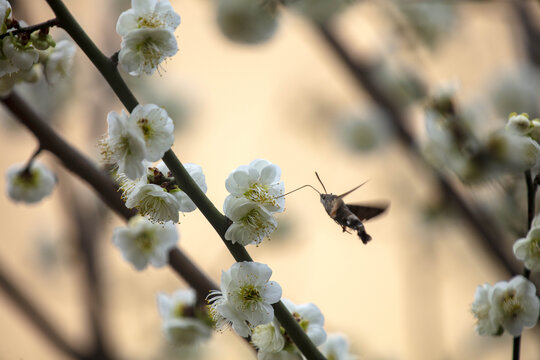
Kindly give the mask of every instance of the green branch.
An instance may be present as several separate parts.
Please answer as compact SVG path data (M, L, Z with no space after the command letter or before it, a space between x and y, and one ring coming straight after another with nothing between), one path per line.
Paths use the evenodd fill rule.
M113 61L101 52L84 31L65 6L61 0L46 0L58 19L59 24L74 40L97 68L130 113L138 104L136 99L121 77ZM229 241L225 240L224 235L231 222L215 208L213 204L200 189L180 162L172 150L168 150L162 159L174 176L178 185L190 198L197 206L222 239L236 261L253 261L244 247L238 244L233 244ZM325 358L314 345L307 335L281 302L274 304L275 316L288 333L290 337L307 359L312 360L325 360Z

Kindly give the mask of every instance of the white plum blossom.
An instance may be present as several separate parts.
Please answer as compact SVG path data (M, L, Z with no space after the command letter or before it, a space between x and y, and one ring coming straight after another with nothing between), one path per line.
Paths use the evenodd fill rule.
M492 286L486 283L477 287L473 304L471 306L471 311L477 320L476 327L476 331L483 336L493 336L502 334L503 330L502 325L497 320L493 318L493 313L491 310L492 307L489 295L492 288Z
M174 31L180 23L180 17L174 10L168 0L163 0L159 1L155 0L132 0L132 8L122 13L119 18L116 27L117 33L122 36L126 36L130 31L141 28L162 28Z
M516 241L513 246L513 250L515 255L519 260L523 261L526 268L533 272L540 271L540 231L539 216L537 216L533 222L533 225L527 234L525 238L521 238Z
M66 40L60 40L52 50L46 60L44 70L47 81L51 84L57 84L62 78L66 78L70 73L73 66L75 51L76 53L76 47L73 42Z
M15 164L9 167L6 173L7 183L7 194L12 200L17 202L34 203L38 202L50 194L57 182L57 178L49 169L39 162L33 161L28 169L26 164Z
M199 315L196 310L196 295L194 289L181 289L174 292L171 296L160 292L157 296L158 310L163 320L162 328L169 341L174 345L183 346L187 346L194 345L210 338L213 329L199 317L203 316L207 316L206 313Z
M207 186L205 180L205 176L201 166L196 164L190 163L182 164L186 170L193 179L198 185L202 192L207 193ZM181 212L191 212L196 210L196 206L186 193L176 186L172 193L176 198L179 204L179 208ZM166 179L172 179L173 175L163 161L160 161L156 166L156 167Z
M146 155L146 151L143 133L141 129L131 122L127 114L123 110L121 114L110 112L107 117L108 125L108 137L101 141L102 153L104 159L117 164L119 173L125 174L128 178L134 180L144 175L146 169L143 162Z
M144 73L150 75L154 73L162 61L176 54L178 50L176 39L174 35L170 30L162 28L140 28L129 32L122 40L121 47L118 58L121 67L132 76L138 76Z
M329 360L354 360L357 358L349 353L349 344L346 338L342 335L334 334L329 336L324 344L320 348L322 354Z
M125 191L124 196L126 200L125 205L129 208L137 208L142 215L147 216L154 222L161 222L171 221L178 224L179 218L179 213L180 209L179 204L175 196L165 188L155 184L147 184L144 180L136 182L125 182L122 187Z
M280 181L281 173L281 169L276 165L264 159L256 159L249 164L240 166L231 173L226 180L225 185L231 196L238 197L244 197L262 206L267 210L271 212L283 212L286 198L278 196L284 195L284 183Z
M20 70L30 70L33 65L39 60L39 54L37 50L29 44L21 44L15 36L6 36L1 40L2 44L0 58L0 77L9 74L17 72Z
M272 271L267 265L254 262L239 262L232 265L229 270L222 272L221 281L221 291L212 291L208 297L210 313L216 324L218 331L230 326L241 336L246 337L251 335L253 327L271 322L275 316L271 305L279 301L282 292L279 284L273 281L269 281Z
M152 162L160 159L163 155L172 145L174 141L174 125L172 120L164 109L154 104L147 104L145 105L137 105L132 111L130 115L130 121L141 129L144 139L146 147L146 154L145 159Z
M297 305L288 299L283 299L282 302L297 320L299 324L311 340L315 346L319 346L326 341L327 335L323 327L324 325L324 316L316 305L312 303L309 303Z
M520 172L536 167L540 159L540 145L528 136L517 135L508 131L499 131L491 134L484 142L485 148L496 162L491 166L496 167L495 171L506 170L504 171Z
M256 203L245 198L227 197L225 201L224 208L225 215L234 222L228 228L225 234L225 239L245 246L251 244L257 244L261 243L263 239L271 234L277 228L277 222L272 214L264 208Z
M275 353L280 351L284 349L285 343L285 339L282 334L280 325L275 321L265 324L259 325L254 328L251 338L253 344L260 352L264 352Z
M175 247L178 240L178 232L175 225L170 222L159 224L151 222L142 216L136 215L130 219L126 227L120 227L115 229L113 235L113 244L120 249L124 258L140 271L146 268L148 264L157 268L165 266L168 260L168 254L171 249Z
M15 85L22 82L35 83L40 79L41 71L38 64L34 64L29 70L20 70L16 72L4 75L0 77L0 96L5 96L9 94L12 90Z
M540 301L536 295L536 289L534 284L521 275L517 275L510 282L502 281L495 284L490 290L489 296L491 304L490 315L494 321L500 323L513 337L520 336L524 328L530 328L536 326L540 312Z

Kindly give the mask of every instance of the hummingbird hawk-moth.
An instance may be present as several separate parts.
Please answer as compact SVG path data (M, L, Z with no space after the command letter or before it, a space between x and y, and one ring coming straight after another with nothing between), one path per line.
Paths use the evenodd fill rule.
M366 231L363 222L368 220L381 214L388 208L388 204L367 205L361 204L346 204L342 199L366 183L363 183L348 191L340 195L328 193L317 172L315 172L317 178L323 187L324 193L320 192L311 185L305 185L288 193L293 192L307 186L311 187L320 194L320 200L329 216L338 224L342 227L343 232L348 232L347 228L356 231L360 239L365 244L371 240L371 236Z

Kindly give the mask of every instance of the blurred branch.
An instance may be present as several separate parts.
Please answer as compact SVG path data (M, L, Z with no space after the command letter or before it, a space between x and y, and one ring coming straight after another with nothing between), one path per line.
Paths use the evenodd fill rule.
M85 292L84 297L87 304L87 310L88 318L93 337L92 341L93 345L92 351L95 358L102 359L113 359L110 349L107 345L107 337L105 332L103 306L103 287L101 281L98 264L99 232L103 227L103 220L107 212L101 211L87 203L83 203L80 195L73 191L72 186L64 182L61 188L63 192L64 208L69 219L73 224L74 237L76 238L80 257L84 268L84 277Z
M75 359L85 360L98 359L91 356L87 355L72 347L57 331L44 316L40 310L28 300L28 297L16 286L15 282L11 280L5 270L0 268L0 287L3 291L3 292L22 313L42 334L53 345L59 350L68 356Z
M531 6L530 1L520 0L513 0L511 3L521 23L524 34L523 38L529 58L535 66L540 67L540 29L534 19L531 10L528 8Z
M23 124L36 136L42 148L49 151L62 161L65 167L90 185L105 203L114 211L126 220L135 215L136 211L126 208L115 185L109 176L98 168L82 154L66 142L34 112L24 100L13 91L8 97L1 100L4 104L17 118ZM190 261L179 264L180 259L184 260L188 258L178 249L174 249L170 255L175 261L169 265L196 290L200 297L204 298L210 290L219 288Z
M458 191L445 176L426 162L413 136L406 127L407 119L399 105L395 103L385 90L372 76L372 65L358 58L353 59L328 26L318 24L317 29L322 37L340 60L353 76L359 86L365 89L367 93L388 117L402 144L424 164L435 176L439 189L447 199L451 199L464 218L477 235L486 252L492 254L504 267L507 272L513 275L521 273L519 267L509 259L501 249L500 245L503 236L497 232L495 226L486 214L468 204Z

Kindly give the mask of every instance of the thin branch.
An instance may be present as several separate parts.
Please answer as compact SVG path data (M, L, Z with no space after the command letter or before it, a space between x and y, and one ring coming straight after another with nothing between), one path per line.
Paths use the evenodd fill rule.
M0 267L0 287L5 295L10 299L14 306L18 308L21 312L41 333L47 339L59 350L74 359L87 360L93 359L92 357L85 354L74 348L61 336L44 316L38 308L28 300L28 297L19 290L15 284L15 282L10 279L6 271Z
M87 158L75 148L70 145L62 138L44 121L40 117L16 92L12 92L10 95L2 99L3 104L16 116L18 120L30 130L36 137L39 142L42 149L49 151L57 157L67 169L79 177L90 185L107 205L121 216L125 218L131 218L136 212L126 208L118 193L116 186L108 175L96 167L93 162Z
M519 267L508 259L499 246L502 236L495 231L495 227L487 216L478 209L473 209L458 192L446 177L426 162L412 135L406 127L407 119L401 109L385 91L383 87L372 77L372 66L358 59L353 59L327 25L316 24L317 29L323 38L339 59L351 73L359 86L365 89L367 93L372 99L388 117L399 139L406 148L419 159L434 173L440 190L447 198L452 200L464 218L477 235L486 252L491 253L504 267L512 275L521 273Z
M54 26L58 26L58 22L56 18L54 18L41 23L26 27L16 29L5 33L0 35L0 39L2 39L7 36L20 34L23 33L31 34L33 32L37 30L46 29Z
M46 0L58 19L61 27L66 31L86 54L115 92L126 108L130 112L139 104L121 77L114 63L99 50L68 10L61 0ZM172 173L180 187L198 207L203 214L218 233L236 261L253 261L245 249L240 244L233 244L224 238L225 231L230 224L225 216L220 213L202 191L182 165L172 150L168 150L163 157L164 162ZM274 305L276 316L300 351L310 360L325 360L325 358L315 346L300 326L288 311L278 311L285 306L280 302Z
M16 92L12 92L9 96L1 100L4 104L17 118L23 124L34 134L44 149L49 151L62 161L65 167L84 181L88 183L106 204L119 215L126 220L132 217L137 212L126 208L115 185L109 176L98 168L80 152L70 145L36 114L30 107ZM170 266L191 285L202 297L206 297L209 291L218 288L215 284L194 265L190 266L186 263L179 267L179 263L176 261ZM180 256L176 253L175 259L188 259L185 255ZM177 248L174 253L182 252ZM204 277L207 281L201 281Z

